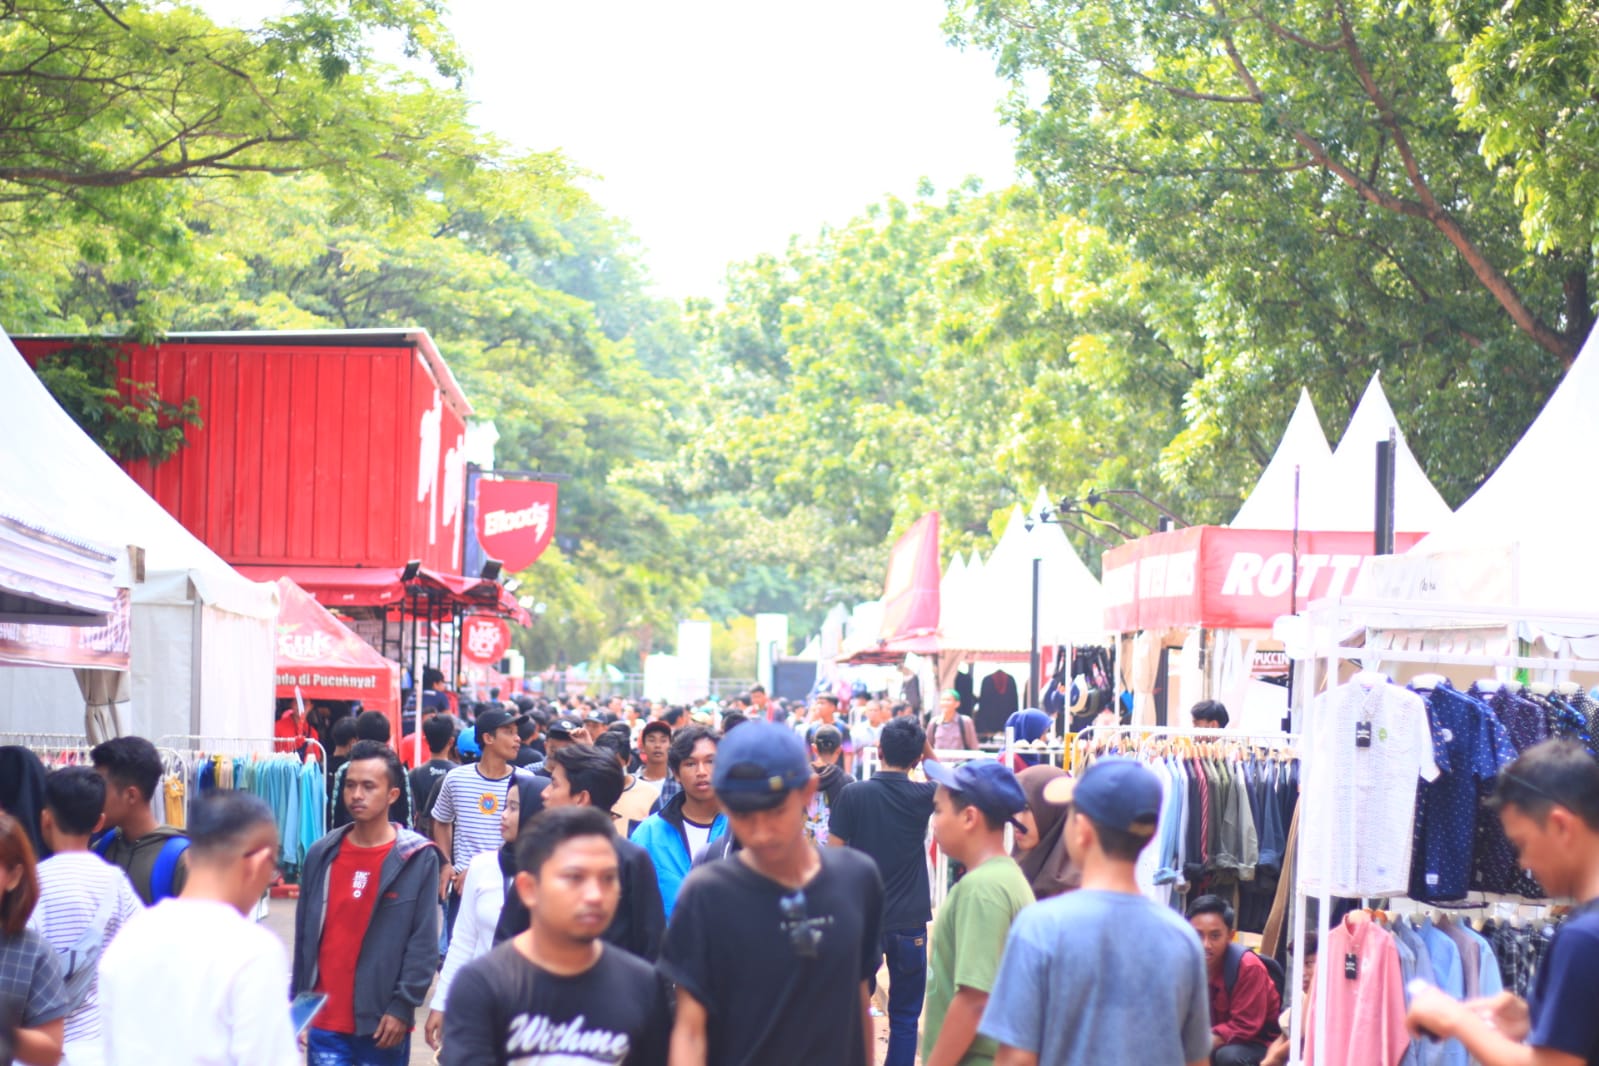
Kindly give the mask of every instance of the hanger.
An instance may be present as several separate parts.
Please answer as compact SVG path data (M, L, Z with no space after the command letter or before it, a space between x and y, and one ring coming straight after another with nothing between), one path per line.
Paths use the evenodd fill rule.
M1529 691L1540 696L1549 696L1554 690L1554 686L1546 682L1532 682L1527 686Z
M1556 686L1556 690L1560 695L1569 697L1577 694L1582 691L1582 686L1576 682L1568 680L1560 683Z
M1475 686L1480 692L1489 693L1497 691L1501 688L1501 683L1498 679L1492 678L1486 678L1475 681Z

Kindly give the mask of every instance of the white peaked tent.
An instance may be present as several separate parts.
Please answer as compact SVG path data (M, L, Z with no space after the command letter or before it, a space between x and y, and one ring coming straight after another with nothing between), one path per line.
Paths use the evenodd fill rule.
M131 582L130 694L131 700L120 719L125 731L152 739L194 733L220 737L268 736L272 724L277 587L246 580L180 525L77 426L49 394L7 336L0 331L0 457L8 489L67 530L92 530L99 543L139 546L144 552L144 580ZM86 702L72 671L33 667L0 667L0 732L82 733Z
M1512 605L1540 610L1599 614L1599 567L1593 564L1594 530L1599 527L1599 492L1587 476L1599 458L1599 438L1595 434L1599 393L1599 333L1591 333L1574 364L1538 416L1493 475L1458 510L1403 556L1382 560L1372 568L1372 594L1458 603Z
M1379 375L1374 373L1331 460L1327 489L1310 495L1301 528L1322 531L1371 531L1375 525L1376 444L1395 433L1398 446L1395 461L1395 531L1425 534L1447 523L1452 513L1417 461L1382 388Z
M1330 486L1333 455L1307 389L1302 388L1298 402L1272 457L1253 490L1231 522L1232 528L1274 530L1294 529L1295 471L1299 471L1300 528L1307 528L1303 521L1305 502Z
M953 611L947 605L942 609L941 642L943 648L973 660L985 653L1025 659L1031 646L1032 560L1040 559L1039 646L1104 641L1103 598L1100 584L1082 562L1058 524L1036 522L1030 531L1021 507L1012 509L1005 529L986 564L975 554L962 575L963 592ZM1048 505L1048 496L1041 489L1034 513Z

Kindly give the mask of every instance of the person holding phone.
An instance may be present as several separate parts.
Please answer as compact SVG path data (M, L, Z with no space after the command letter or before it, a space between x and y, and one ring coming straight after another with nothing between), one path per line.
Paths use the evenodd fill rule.
M1507 992L1464 1003L1431 986L1413 995L1407 1021L1413 1032L1439 1039L1458 1039L1474 1059L1486 1066L1599 1066L1599 1011L1594 1010L1594 990L1599 987L1599 765L1577 741L1550 740L1529 748L1500 772L1492 801L1521 865L1532 873L1551 898L1572 898L1580 907L1556 932L1527 1001Z

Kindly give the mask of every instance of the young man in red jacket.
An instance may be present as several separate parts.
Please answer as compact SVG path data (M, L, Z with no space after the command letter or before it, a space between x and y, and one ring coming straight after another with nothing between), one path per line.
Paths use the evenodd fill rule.
M1281 995L1265 963L1257 954L1233 943L1235 916L1233 908L1216 895L1202 895L1188 909L1188 919L1200 938L1206 962L1213 1043L1212 1066L1258 1066L1279 1031L1277 1020L1281 1009Z

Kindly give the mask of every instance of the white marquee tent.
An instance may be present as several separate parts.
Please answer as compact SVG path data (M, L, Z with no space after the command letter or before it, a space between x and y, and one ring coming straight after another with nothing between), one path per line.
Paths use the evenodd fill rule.
M156 739L170 734L242 737L271 735L277 597L275 586L246 580L192 535L116 465L57 405L6 335L0 331L0 451L9 490L49 517L54 526L101 543L138 546L144 552L144 579L131 584L131 663L126 686L112 698L129 702L120 717L123 731ZM74 671L39 667L0 667L0 732L81 734L85 721L85 696L91 680L75 678Z
M1575 362L1540 414L1496 471L1462 507L1407 553L1370 568L1371 587L1365 590L1378 596L1468 604L1503 605L1588 614L1599 613L1599 567L1593 566L1594 529L1599 527L1599 495L1582 475L1592 470L1599 455L1595 415L1599 407L1599 333L1591 333Z
M1245 529L1281 530L1294 528L1295 480L1296 468L1299 475L1300 515L1304 515L1304 503L1328 487L1331 479L1332 452L1307 389L1302 388L1298 402L1273 455L1253 490L1232 521L1231 527ZM1306 528L1301 517L1300 528Z

